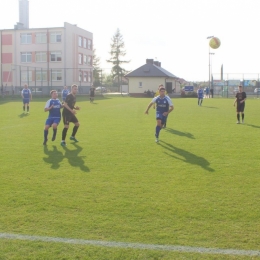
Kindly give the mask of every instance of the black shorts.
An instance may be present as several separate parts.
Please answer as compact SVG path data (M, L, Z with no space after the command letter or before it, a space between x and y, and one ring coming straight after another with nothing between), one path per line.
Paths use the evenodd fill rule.
M70 122L74 123L78 123L78 119L77 118L74 114L70 113L64 113L62 114L63 120L64 125L69 125Z
M243 103L237 105L237 112L244 112L245 105L244 101Z

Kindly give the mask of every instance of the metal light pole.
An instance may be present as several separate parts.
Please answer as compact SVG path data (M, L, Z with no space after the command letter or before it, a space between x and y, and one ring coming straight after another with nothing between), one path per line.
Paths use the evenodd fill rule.
M210 49L210 45L209 48L209 89L211 85L210 83L211 79L211 69L210 66L211 68L210 59L210 54L211 56ZM210 39L214 37L215 36L208 36L207 39Z

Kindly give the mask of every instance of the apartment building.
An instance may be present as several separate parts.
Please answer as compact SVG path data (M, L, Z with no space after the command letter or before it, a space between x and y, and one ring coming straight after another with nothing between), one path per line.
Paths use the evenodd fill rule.
M69 86L72 84L80 85L80 93L88 93L89 89L92 84L92 78L93 70L92 66L93 52L93 34L74 25L65 22L63 27L29 29L19 28L19 25L14 29L8 29L0 30L0 49L1 55L0 59L1 73L0 78L1 84L8 90L20 88L26 83L30 88L36 92L48 93L50 89L55 89L60 90L65 85Z

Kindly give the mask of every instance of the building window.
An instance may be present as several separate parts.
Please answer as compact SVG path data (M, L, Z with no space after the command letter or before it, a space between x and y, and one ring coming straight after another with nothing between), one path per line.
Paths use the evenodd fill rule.
M87 64L87 55L84 55L83 60L84 64Z
M78 38L78 46L81 47L82 47L82 37L80 35Z
M51 73L51 77L52 81L61 81L62 79L62 71L60 70L52 70Z
M87 58L87 65L91 66L92 64L92 58L93 57L89 56Z
M53 43L57 43L61 42L61 33L51 33L50 36L50 42Z
M50 61L53 62L57 62L62 61L62 59L61 52L51 52L50 55Z
M39 71L36 71L36 81L47 81L47 71L41 71L43 70Z
M139 88L142 88L142 82L139 82Z
M21 34L21 43L24 44L31 44L32 42L32 35L30 34Z
M83 60L83 56L82 58L83 55L82 54L78 54L78 60L79 64L82 64Z
M79 71L79 82L83 81L82 80L82 71Z
M32 81L32 71L21 71L21 81L24 82Z
M92 82L92 75L90 71L88 74L88 82Z
M87 49L90 49L91 51L92 47L92 40L88 39L87 42Z
M85 38L83 38L83 47L86 48L87 48L87 39Z
M36 33L35 40L36 38L36 43L38 44L43 43L47 43L47 37L46 33Z
M88 72L84 71L84 76L83 81L86 82L88 77Z
M36 57L36 62L47 62L47 53L45 52L36 52L35 59Z
M23 63L27 63L32 62L32 53L30 52L25 52L21 53L21 62Z

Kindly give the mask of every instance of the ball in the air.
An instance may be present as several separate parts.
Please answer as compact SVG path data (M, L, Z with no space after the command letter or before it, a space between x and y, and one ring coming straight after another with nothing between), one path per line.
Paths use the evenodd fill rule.
M209 41L209 45L212 49L216 49L220 47L221 43L219 39L220 38L215 37L211 38L211 40Z

